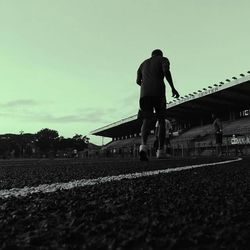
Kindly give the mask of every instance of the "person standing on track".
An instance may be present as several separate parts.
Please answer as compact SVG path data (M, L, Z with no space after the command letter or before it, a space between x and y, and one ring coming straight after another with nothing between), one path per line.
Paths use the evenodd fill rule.
M159 121L159 144L158 149L156 154L158 159L159 158L165 157L164 147L165 133L165 121L164 121L166 114L166 97L165 88L164 77L166 78L172 90L172 96L179 99L179 94L175 88L173 82L170 70L170 63L167 57L163 57L163 52L158 49L152 51L151 58L145 60L140 66L137 71L137 78L136 82L140 87L140 98L139 103L140 109L138 113L138 118L142 119L143 121L141 129L141 144L139 149L140 161L148 161L147 153L148 149L147 146L147 142L148 136L150 132L151 124L155 111L157 120Z
M217 156L220 157L222 156L222 145L223 129L222 122L218 115L216 114L212 114L213 124L214 131L215 135L216 147Z
M172 127L171 122L167 119L165 119L165 137L166 151L167 157L171 156L171 148L170 139L170 135L172 131ZM159 143L159 121L157 121L156 124L155 129L156 141L158 141L158 143L157 147L158 149Z

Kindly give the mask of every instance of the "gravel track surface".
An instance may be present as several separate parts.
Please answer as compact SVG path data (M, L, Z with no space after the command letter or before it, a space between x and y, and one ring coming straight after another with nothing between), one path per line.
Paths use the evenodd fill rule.
M30 160L8 161L0 161L0 189L21 188L27 186L36 186L40 184L48 184L58 182L65 182L82 179L90 179L100 177L123 174L138 172L161 169L172 168L196 164L215 162L215 160L210 158L177 159L157 160L152 159L150 162L141 162L137 160L127 160L117 158L119 159L89 160L72 160L68 159L62 160ZM226 159L217 159L217 161L222 161Z
M21 198L0 199L0 249L146 249L247 249L250 224L249 217L249 157L241 161L224 165L212 166L131 180L125 180L97 185L58 191L46 194L40 193ZM187 159L159 161L153 160L148 163L143 163L133 160L113 160L104 162L59 160L27 161L0 161L0 189L9 189L14 187L35 186L46 183L61 182L127 173L169 168L216 161L216 159Z

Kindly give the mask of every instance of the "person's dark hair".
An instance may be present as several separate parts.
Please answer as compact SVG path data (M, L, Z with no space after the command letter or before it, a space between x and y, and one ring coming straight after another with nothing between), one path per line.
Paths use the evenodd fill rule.
M154 56L163 56L163 52L159 49L154 49L156 50L153 50L151 55Z
M214 119L221 118L221 114L218 112L213 112L212 115L213 120Z

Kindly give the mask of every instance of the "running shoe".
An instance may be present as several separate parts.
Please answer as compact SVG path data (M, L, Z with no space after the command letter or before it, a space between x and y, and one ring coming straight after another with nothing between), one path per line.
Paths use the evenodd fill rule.
M139 152L140 161L148 161L147 152L147 146L145 145L140 145Z

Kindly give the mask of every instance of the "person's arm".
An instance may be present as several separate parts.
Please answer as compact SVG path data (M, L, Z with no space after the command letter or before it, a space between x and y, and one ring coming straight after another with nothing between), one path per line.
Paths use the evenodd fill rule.
M137 76L136 83L140 86L141 86L142 80L142 78L141 65L137 71Z
M215 129L216 120L214 120L212 124L212 125Z
M212 125L215 132L216 132L217 128L217 119L214 120Z
M221 133L223 129L223 127L222 122L219 118L219 126Z
M159 122L157 120L155 128L155 136L158 137L159 133Z
M170 64L167 58L164 58L162 65L163 72L165 77L169 84L172 90L172 96L176 98L179 98L179 94L177 90L175 88L173 83L172 76L170 70Z
M173 130L171 122L169 120L169 129L172 134L172 130Z

